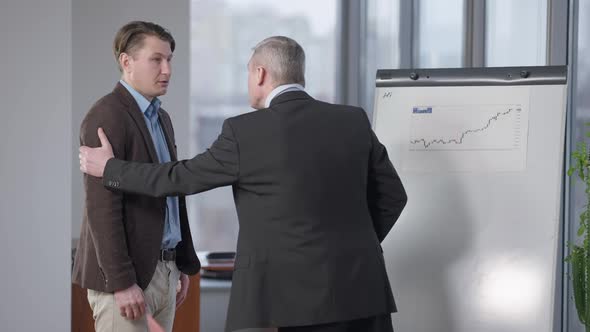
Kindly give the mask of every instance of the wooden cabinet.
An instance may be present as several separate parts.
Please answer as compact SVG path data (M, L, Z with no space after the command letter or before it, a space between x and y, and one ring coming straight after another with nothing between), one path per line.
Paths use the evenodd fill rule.
M200 304L200 275L190 276L190 285L186 300L176 313L173 330L173 332L199 332ZM80 288L77 284L72 284L71 301L72 309L71 332L94 332L94 322L91 310L87 300L87 290Z
M190 282L189 289L186 300L179 308L176 313L173 329L173 332L199 332L200 320L200 275L199 274L190 277Z
M92 315L92 311L89 305L87 298L87 291L76 284L72 283L71 300L71 332L94 332L94 320Z

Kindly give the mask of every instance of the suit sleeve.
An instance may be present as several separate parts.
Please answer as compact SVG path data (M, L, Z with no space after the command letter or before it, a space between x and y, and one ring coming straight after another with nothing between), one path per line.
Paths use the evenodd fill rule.
M86 196L85 204L88 224L95 248L99 266L107 283L107 288L117 290L125 289L136 283L136 276L133 264L129 256L124 225L123 194L106 190L99 179L88 175L84 175L84 181ZM80 143L90 147L101 146L97 133L97 128L102 127L110 139L115 156L125 159L125 129L123 123L107 111L90 110L81 126Z
M239 148L233 130L228 120L223 122L222 132L208 150L188 160L158 164L130 162L114 158L108 161L103 176L103 183L106 187L120 191L146 195L155 197L185 195L194 194L218 187L234 184L238 180L239 172Z
M387 150L379 140L369 124L370 138L370 148L368 172L367 193L368 204L375 231L380 242L382 242L389 232L399 217L407 201L407 196L402 183L388 156Z

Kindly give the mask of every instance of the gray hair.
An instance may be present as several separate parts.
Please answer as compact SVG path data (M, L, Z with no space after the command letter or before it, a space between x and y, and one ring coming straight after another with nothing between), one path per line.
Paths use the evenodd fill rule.
M254 47L253 52L252 59L258 64L264 65L266 70L268 71L275 84L279 85L296 83L305 86L305 54L303 48L294 40L290 38L282 36L273 36L263 40Z

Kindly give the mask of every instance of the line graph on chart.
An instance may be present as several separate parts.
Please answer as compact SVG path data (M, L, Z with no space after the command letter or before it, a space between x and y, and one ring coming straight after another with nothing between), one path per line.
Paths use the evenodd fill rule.
M520 150L523 146L523 136L526 131L526 111L522 104L490 104L488 105L439 105L417 106L412 107L411 112L409 147L410 151L485 151Z

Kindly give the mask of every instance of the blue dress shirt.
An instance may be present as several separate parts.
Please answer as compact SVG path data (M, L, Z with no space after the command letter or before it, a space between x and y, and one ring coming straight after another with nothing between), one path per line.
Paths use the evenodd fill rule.
M151 102L121 79L120 82L130 93L136 101L140 109L144 115L144 119L152 138L156 152L160 163L163 163L171 161L170 153L167 144L159 119L158 111L162 102L158 98L154 98ZM179 217L179 202L178 197L166 197L167 207L165 215L164 231L161 249L175 248L177 244L182 240L181 235Z

